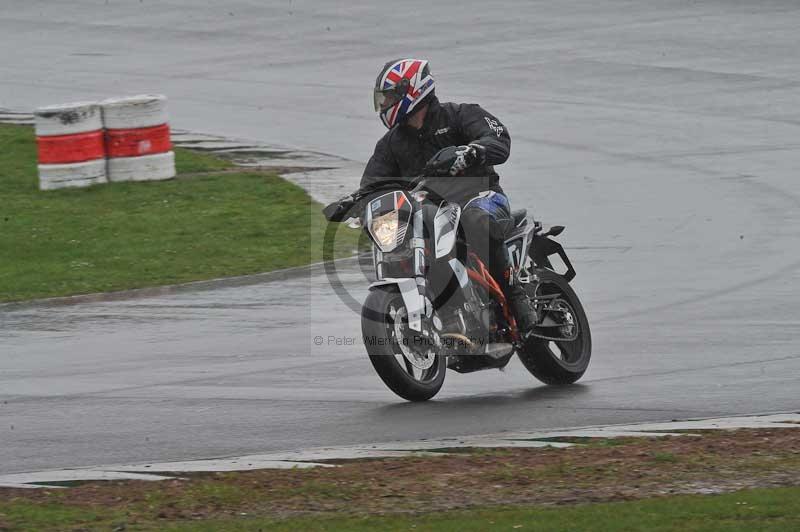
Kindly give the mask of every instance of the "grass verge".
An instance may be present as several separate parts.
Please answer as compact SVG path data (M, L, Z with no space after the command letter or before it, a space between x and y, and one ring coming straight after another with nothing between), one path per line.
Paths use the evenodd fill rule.
M382 531L481 532L490 530L568 532L579 530L670 532L749 532L753 530L781 532L800 529L800 487L745 490L721 495L674 496L636 501L591 504L552 508L532 507L496 507L411 515L329 517L311 516L297 517L280 520L249 515L245 512L211 519L188 519L181 521L161 519L140 519L132 523L124 513L114 513L101 508L81 511L58 504L34 505L0 503L0 530L15 531L79 530L84 531L186 531L211 532L234 531L264 531L287 532L293 531L362 532Z
M436 456L338 461L339 467L186 475L182 478L158 482L90 482L65 490L0 490L0 526L12 530L109 530L124 526L124 530L669 530L800 530L800 429L746 429L680 437L621 439L619 444L595 443L567 448L460 449Z
M178 179L159 182L133 182L42 192L37 189L36 150L33 129L25 126L0 125L0 302L145 287L262 272L321 261L321 245L325 224L318 205L300 188L267 171L238 171L228 162L211 155L176 148ZM357 231L340 231L336 240L336 256L349 255L357 248Z

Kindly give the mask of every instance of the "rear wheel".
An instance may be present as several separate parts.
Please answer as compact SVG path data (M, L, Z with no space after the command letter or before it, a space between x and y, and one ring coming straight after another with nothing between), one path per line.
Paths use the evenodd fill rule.
M385 384L397 395L409 401L425 401L436 395L442 386L446 370L446 359L435 348L422 346L413 340L414 332L408 326L407 312L401 295L396 286L375 287L370 293L364 303L362 311L362 336L372 365Z
M562 337L575 338L571 340L550 340L533 337L527 339L519 356L526 369L538 379L547 384L556 385L572 384L581 378L588 366L591 356L591 333L585 312L575 292L563 277L549 270L541 269L535 272L540 279L540 283L532 283L524 285L532 301L535 297L552 296L546 300L548 308L557 309L557 315L563 318L564 326L558 328Z

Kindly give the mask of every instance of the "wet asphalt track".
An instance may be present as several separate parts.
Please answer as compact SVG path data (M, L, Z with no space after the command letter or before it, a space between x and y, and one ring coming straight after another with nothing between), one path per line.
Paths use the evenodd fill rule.
M486 2L406 2L409 13L423 7L429 19L393 14L398 5L349 7L319 2L203 2L183 0L156 3L77 1L67 4L6 0L0 8L0 48L7 51L0 65L0 107L25 110L39 104L154 90L170 95L174 126L326 151L364 162L382 128L370 111L369 86L381 61L408 52L431 57L443 99L481 101L504 120L513 136L512 160L500 170L515 207L532 206L540 219L569 226L563 238L579 272L576 284L593 326L595 360L580 386L554 390L535 383L515 361L507 370L449 376L436 402L410 405L395 399L374 375L359 346L328 345L328 336L358 338L358 320L331 292L325 276L317 271L284 281L106 303L0 310L0 473L108 463L197 458L313 446L543 428L800 409L800 77L797 54L800 7L794 2L562 2L520 2L488 10ZM363 297L363 282L356 268L344 269L341 278L354 295Z

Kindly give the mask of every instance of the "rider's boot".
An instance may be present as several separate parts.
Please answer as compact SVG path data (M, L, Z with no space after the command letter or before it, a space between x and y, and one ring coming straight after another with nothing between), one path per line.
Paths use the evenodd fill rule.
M498 282L517 324L518 330L523 337L537 325L537 316L532 303L526 292L519 282L511 279L512 274L512 267L503 239L491 239L491 248L489 252L489 268L492 275Z
M522 336L534 329L538 321L536 312L530 299L524 289L520 284L516 283L511 285L504 291L510 308L515 318L520 335Z

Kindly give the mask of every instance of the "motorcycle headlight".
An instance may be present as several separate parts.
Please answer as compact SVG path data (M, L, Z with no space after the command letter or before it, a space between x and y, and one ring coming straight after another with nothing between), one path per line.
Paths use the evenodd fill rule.
M397 241L398 225L399 227L398 211L395 210L374 219L371 224L370 231L372 235L381 248L388 249L393 247Z

